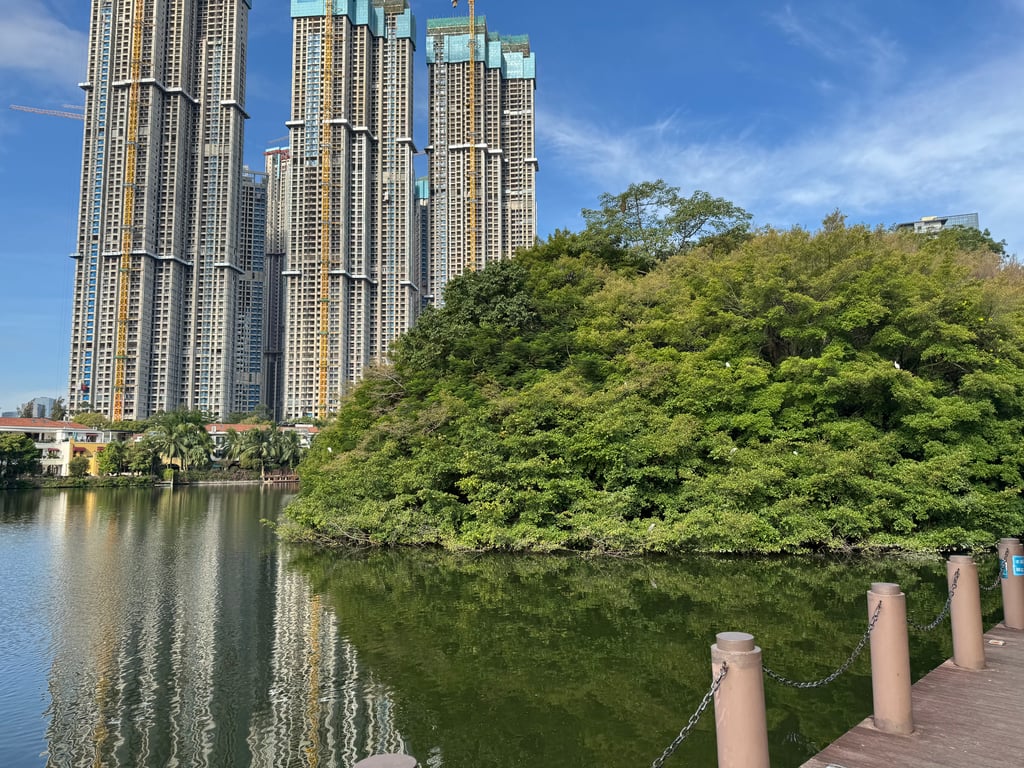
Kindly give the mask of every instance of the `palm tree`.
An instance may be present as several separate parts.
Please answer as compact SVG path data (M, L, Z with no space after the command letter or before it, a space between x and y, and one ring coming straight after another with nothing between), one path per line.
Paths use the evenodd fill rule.
M172 464L177 460L181 469L187 469L186 453L188 449L189 425L181 423L162 423L152 434L154 447L165 463Z
M277 430L276 425L267 430L257 428L246 431L241 441L241 447L239 456L241 465L247 468L260 468L261 479L265 478L266 467L271 464L275 464L277 460Z
M155 447L169 464L177 460L181 469L186 471L192 466L204 467L208 465L213 447L212 440L203 426L188 422L173 423L162 423L153 434Z
M298 434L292 430L277 433L279 438L278 443L277 457L280 464L290 468L294 468L301 458L303 453Z
M238 462L243 446L242 433L237 432L234 428L229 428L226 433L224 440L219 449L218 454L220 458L224 463L225 468L229 467L233 464Z

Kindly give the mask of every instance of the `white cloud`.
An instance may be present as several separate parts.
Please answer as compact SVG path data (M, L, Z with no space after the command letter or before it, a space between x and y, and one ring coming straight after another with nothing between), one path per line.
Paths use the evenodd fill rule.
M731 199L754 213L759 222L812 225L837 206L856 220L890 224L901 216L980 212L982 224L1000 238L1006 238L1012 251L1024 253L1024 221L1019 180L1024 174L1024 103L1006 90L1024 68L1024 54L1018 53L949 78L907 84L884 100L849 102L838 111L817 120L782 145L767 146L748 133L709 139L687 135L691 130L680 118L619 131L558 112L538 115L538 134L559 166L589 175L580 186L617 192L636 180L663 178L686 191L699 188Z
M0 0L0 71L19 73L43 84L71 88L84 77L87 48L87 35L85 31L74 29L59 18L39 0L28 2L15 2L11 0Z
M815 5L814 10L799 17L789 4L780 12L767 16L770 22L780 29L792 44L809 50L821 58L838 66L866 71L876 80L885 81L904 60L903 52L894 40L860 18L856 9L847 5L828 4L824 6Z

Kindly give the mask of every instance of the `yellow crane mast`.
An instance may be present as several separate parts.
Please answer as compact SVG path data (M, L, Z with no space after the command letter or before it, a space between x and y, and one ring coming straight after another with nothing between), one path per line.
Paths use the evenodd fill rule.
M143 0L133 0L132 44L127 121L124 192L122 214L122 242L119 272L118 307L116 330L114 397L112 421L123 421L128 350L127 345L127 333L134 226L134 217L141 72L142 64L142 35L145 5Z
M320 163L321 167L321 252L320 275L320 338L318 368L319 379L318 400L318 416L322 419L327 416L328 384L329 326L330 318L330 223L332 167L333 57L334 33L333 2L329 0L325 3L325 25L323 51L323 81L321 99Z

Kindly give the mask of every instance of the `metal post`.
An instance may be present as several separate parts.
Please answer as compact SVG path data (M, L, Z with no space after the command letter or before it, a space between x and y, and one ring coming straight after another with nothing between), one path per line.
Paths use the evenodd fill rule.
M1002 568L1002 593L1004 612L1004 623L1007 627L1015 629L1024 629L1024 563L1024 548L1018 538L1005 538L1000 540L998 547L999 558L1005 558Z
M910 734L914 730L912 713L908 631L906 617L906 597L897 584L887 583L873 583L868 594L868 616L873 617L880 602L881 608L870 636L870 641L873 699L873 717L875 727L883 732L897 734Z
M728 672L714 696L717 740L718 768L770 768L763 682L762 651L755 644L753 635L739 632L724 632L716 635L716 644L711 646L713 679L717 679L724 663L728 663Z
M417 768L418 764L417 760L412 756L405 754L379 754L364 759L357 762L353 768Z
M965 669L980 670L985 668L985 660L981 606L977 567L971 556L955 555L950 557L947 563L947 582L951 590L956 577L956 588L950 603L954 665Z

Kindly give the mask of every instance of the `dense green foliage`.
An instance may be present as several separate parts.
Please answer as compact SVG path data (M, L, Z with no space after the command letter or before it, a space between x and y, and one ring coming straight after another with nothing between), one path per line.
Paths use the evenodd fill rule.
M40 453L34 442L28 435L21 433L5 433L0 435L0 479L13 479L21 475L35 473L40 469Z
M299 530L310 537L362 542L439 544L449 548L572 549L611 551L779 551L898 543L918 547L983 543L1024 529L1021 489L1024 458L1024 281L1019 267L1004 260L989 239L951 229L934 238L846 226L836 213L819 233L773 231L700 246L649 266L611 240L559 232L543 245L450 284L444 309L428 312L398 346L393 367L374 372L347 400L334 423L319 436L302 468L303 495L289 510Z

